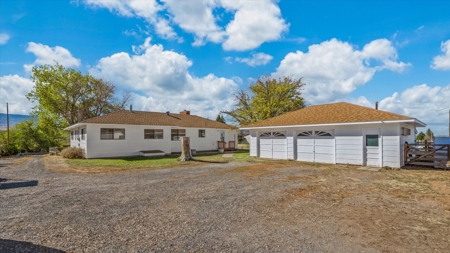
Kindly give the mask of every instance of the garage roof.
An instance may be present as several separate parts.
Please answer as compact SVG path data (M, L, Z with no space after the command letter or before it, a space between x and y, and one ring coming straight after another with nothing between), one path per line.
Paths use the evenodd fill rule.
M303 125L329 124L336 123L348 123L369 122L392 121L414 122L419 126L426 126L425 124L414 118L384 111L357 105L344 102L311 106L258 122L242 127L244 129L264 127L282 126Z

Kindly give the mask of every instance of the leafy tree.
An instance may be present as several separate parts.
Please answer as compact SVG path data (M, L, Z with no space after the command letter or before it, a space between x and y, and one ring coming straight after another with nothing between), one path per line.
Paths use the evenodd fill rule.
M434 141L434 133L429 129L427 129L425 136L426 134L426 140L430 142L430 141Z
M55 131L36 119L37 118L31 118L31 119L23 121L13 126L10 130L10 144L6 144L4 152L6 154L12 155L18 152L32 151L33 152L44 151L48 151L48 147L60 146L62 142L66 139L66 133L62 131ZM6 132L3 132L1 136L2 142L5 143L6 141Z
M249 87L250 91L249 92L242 90L239 91L234 94L234 99L236 102L234 110L221 112L232 117L232 120L240 125L244 125L249 124L263 120L305 107L304 98L300 95L304 85L301 79L293 79L289 77L275 78L268 76L261 76L254 84Z
M101 115L118 110L124 109L130 98L129 94L124 94L121 99L116 99L115 89L114 85L101 79L98 79L88 74L84 75L79 71L69 68L65 68L56 62L55 65L44 65L33 67L31 78L35 85L27 96L29 100L38 104L32 108L32 114L38 120L29 121L17 126L14 144L20 150L37 151L35 150L48 150L48 147L57 146L61 147L64 143L68 141L68 133L62 129L83 120ZM26 136L30 136L29 140L26 140Z
M426 139L426 135L421 131L416 137L417 142L418 141L422 141Z
M223 123L227 124L226 123L226 122L222 114L218 114L217 119L216 117L216 121Z
M44 65L33 67L31 78L35 84L32 90L27 96L30 101L38 103L33 109L33 112L39 119L47 117L47 122L51 121L58 126L72 125L82 120L102 115L117 110L124 109L130 97L125 94L121 100L115 99L115 86L101 79L97 79L88 74L84 75L82 73L71 68L65 68L61 65L57 63L54 65Z

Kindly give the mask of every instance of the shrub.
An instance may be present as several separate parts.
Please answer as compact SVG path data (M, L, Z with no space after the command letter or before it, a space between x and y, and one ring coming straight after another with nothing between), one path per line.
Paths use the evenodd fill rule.
M0 152L2 156L16 155L19 152L16 146L12 144L6 144L1 148Z
M78 148L70 147L63 149L60 153L62 157L70 159L79 158L84 158L84 153L85 153L83 148Z

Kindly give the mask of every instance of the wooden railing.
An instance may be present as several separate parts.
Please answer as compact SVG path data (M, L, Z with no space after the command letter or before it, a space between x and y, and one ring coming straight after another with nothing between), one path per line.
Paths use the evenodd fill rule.
M234 151L236 149L235 142L236 141L229 141L228 144L228 149L227 147L227 143L222 141L218 141L218 149L224 149L226 151Z
M437 168L449 168L450 158L450 144L405 144L404 151L404 165L410 165L431 166Z

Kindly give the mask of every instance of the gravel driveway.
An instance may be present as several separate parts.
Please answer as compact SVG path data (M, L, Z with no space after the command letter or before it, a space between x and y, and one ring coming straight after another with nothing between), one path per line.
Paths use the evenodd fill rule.
M266 168L255 174L242 173L244 166L254 165L239 163L218 163L186 168L177 168L115 174L66 174L49 172L43 165L42 157L35 157L19 165L0 168L1 185L11 183L9 188L0 189L0 252L115 252L345 252L378 252L380 248L375 248L347 232L333 222L327 222L329 216L316 215L309 220L310 215L290 201L286 193L302 186L300 180L289 180L300 175L308 177L316 172L310 168L292 167ZM324 210L328 209L327 204L320 206L313 201L308 204ZM37 182L29 186L23 182Z

